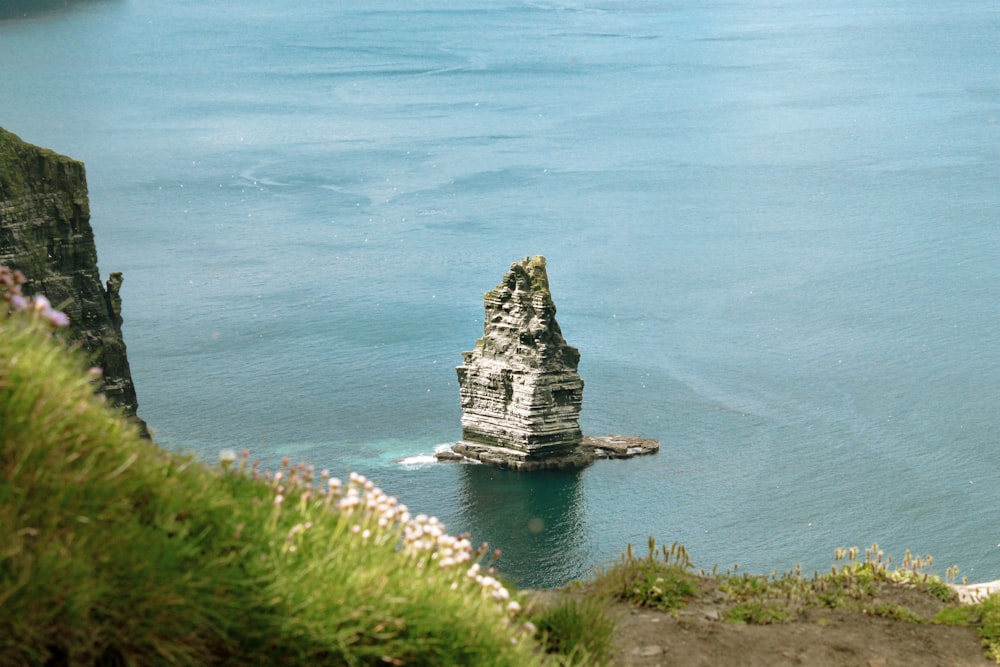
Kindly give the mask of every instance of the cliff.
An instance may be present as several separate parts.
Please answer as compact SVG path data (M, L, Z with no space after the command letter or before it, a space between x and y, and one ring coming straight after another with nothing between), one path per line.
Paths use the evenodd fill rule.
M485 316L484 333L472 351L463 353L464 363L457 368L462 408L463 441L509 450L509 456L526 459L548 458L569 453L581 443L582 437L578 421L582 404L583 382L577 371L580 356L577 349L567 344L555 319L556 309L550 293L544 257L537 256L514 263L499 285L484 295Z
M43 294L70 318L69 337L80 344L103 373L100 391L146 434L146 425L137 415L138 405L122 333L121 300L119 294L122 278L121 273L112 273L106 285L101 282L93 230L90 224L89 202L84 165L80 162L25 142L15 135L0 128L0 264L20 270L29 278L24 290L26 294Z

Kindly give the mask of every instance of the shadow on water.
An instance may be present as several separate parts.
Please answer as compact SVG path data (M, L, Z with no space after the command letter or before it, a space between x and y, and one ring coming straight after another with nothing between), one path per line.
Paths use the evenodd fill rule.
M30 18L44 14L71 10L78 6L113 3L121 0L0 0L0 21L25 18Z
M500 549L502 556L494 563L502 576L522 588L552 588L589 574L585 547L585 501L583 496L581 471L538 471L530 473L519 473L483 465L461 465L461 492L462 522L475 527L474 542L488 541L492 548Z

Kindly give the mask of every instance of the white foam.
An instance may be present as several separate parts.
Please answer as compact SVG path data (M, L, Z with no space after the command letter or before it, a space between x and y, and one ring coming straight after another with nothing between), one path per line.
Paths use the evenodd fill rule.
M437 459L432 455L417 455L403 458L398 461L399 464L405 467L421 467L432 464L437 462Z
M400 465L409 468L419 468L438 463L438 461L434 454L420 454L401 458L396 462ZM445 451L451 449L452 443L445 443L434 446L434 453Z

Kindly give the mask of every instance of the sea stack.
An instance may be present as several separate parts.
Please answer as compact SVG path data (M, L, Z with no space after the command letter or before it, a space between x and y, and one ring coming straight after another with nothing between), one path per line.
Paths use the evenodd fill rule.
M579 425L584 383L577 371L580 355L578 350L565 342L556 319L556 308L550 292L544 256L535 256L513 263L499 285L484 295L485 315L484 332L472 351L463 353L464 363L457 368L462 410L462 441L453 449L462 455L474 451L507 461L510 467L522 468L519 464L573 457L583 438Z
M555 317L556 311L549 287L545 258L537 255L514 263L499 285L484 295L485 317L483 337L477 340L472 351L463 353L464 363L457 367L462 410L462 440L435 456L442 461L472 461L520 471L583 467L599 459L625 459L659 452L658 440L626 435L583 436L579 424L584 384L577 371L581 353L565 342Z

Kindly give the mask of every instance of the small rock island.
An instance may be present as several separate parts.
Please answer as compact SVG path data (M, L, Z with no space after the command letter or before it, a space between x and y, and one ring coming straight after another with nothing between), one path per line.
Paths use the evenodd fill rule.
M584 437L579 426L584 383L577 371L581 353L565 341L555 317L556 309L549 287L545 258L538 255L513 263L499 285L485 294L484 334L471 351L463 353L464 363L457 368L462 410L462 440L437 456L441 460L472 460L522 471L586 466L598 458L622 458L653 453L659 450L658 441L629 436Z

